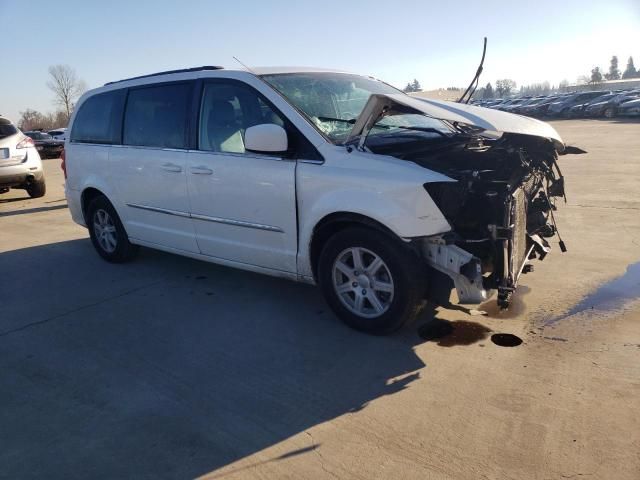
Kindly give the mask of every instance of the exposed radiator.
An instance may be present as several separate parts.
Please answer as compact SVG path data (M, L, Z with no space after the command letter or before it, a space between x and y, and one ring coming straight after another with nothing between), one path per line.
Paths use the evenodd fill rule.
M511 281L515 283L526 260L529 254L527 246L526 230L527 222L527 196L523 188L519 188L513 195L511 207L511 224L513 225L512 238L510 242L509 255L509 274Z

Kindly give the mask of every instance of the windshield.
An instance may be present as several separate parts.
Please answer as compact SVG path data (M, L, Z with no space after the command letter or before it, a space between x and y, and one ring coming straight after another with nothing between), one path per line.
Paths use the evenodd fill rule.
M274 74L261 77L280 93L294 106L306 116L311 123L335 144L341 144L346 140L357 118L361 113L371 94L398 94L400 91L380 81L367 77L351 74L320 72L306 73ZM444 132L452 131L442 122L422 115L412 114L404 114L386 118L377 123L369 135L388 134L392 131L401 132L414 128L421 130L435 129ZM425 132L430 136L434 133Z

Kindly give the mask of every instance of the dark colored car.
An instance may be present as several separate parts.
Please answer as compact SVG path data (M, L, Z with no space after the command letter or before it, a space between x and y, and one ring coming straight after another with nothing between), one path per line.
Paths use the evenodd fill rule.
M38 131L28 131L23 133L32 139L42 159L43 158L58 158L60 155L64 147L64 141L54 139L51 135Z
M522 97L514 99L510 101L495 107L499 110L507 112L512 112L513 109L519 105L529 100L531 98L529 97Z
M514 108L510 109L510 112L523 115L527 115L529 108L538 104L544 101L546 97L539 96L537 97L530 98L523 102L515 106Z
M599 97L612 92L609 91L589 91L585 92L578 92L559 99L557 101L550 104L546 112L547 116L562 117L568 118L571 107L579 104L583 104L598 97Z
M618 114L620 107L624 105L627 102L640 98L640 91L636 91L624 92L614 96L613 98L606 99L598 99L587 106L584 111L584 116L589 117L600 117L613 118Z
M546 116L548 108L552 103L560 101L569 95L563 94L561 95L554 95L546 97L543 101L534 105L530 106L526 109L525 115L535 117L542 117Z
M623 103L618 107L618 115L625 116L640 116L640 99L635 100L631 100Z
M566 116L570 118L576 118L585 116L585 111L590 105L611 100L619 95L619 93L605 93L605 94L592 99L586 102L575 105L570 108Z

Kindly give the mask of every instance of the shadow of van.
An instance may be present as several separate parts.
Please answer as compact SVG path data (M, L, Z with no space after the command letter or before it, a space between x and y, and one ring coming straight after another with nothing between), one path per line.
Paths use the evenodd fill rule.
M424 364L411 348L420 340L414 331L383 338L359 334L342 325L329 311L316 288L147 250L131 265L111 265L97 258L88 240L77 240L0 253L0 262L13 279L1 279L0 304L5 315L0 323L0 392L0 427L5 441L0 453L3 474L11 478L187 478L209 473L321 423L364 408L375 399L400 392L419 377ZM15 294L29 288L29 301Z

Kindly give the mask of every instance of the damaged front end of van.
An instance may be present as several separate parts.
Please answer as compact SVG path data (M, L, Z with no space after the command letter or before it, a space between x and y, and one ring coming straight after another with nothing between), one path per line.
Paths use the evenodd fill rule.
M529 118L467 105L397 95L373 94L357 119L345 144L349 147L406 160L445 175L450 180L424 184L424 188L451 226L450 232L413 240L430 266L450 277L455 285L460 303L477 304L485 301L496 291L498 305L504 309L508 307L521 275L534 269L531 260L543 260L550 251L549 239L558 235L554 214L559 199L566 200L563 175L558 165L558 155L585 152L575 147L567 147L553 127L545 123ZM402 120L414 115L421 115L447 124L452 131L443 133L439 128L415 127L415 122L403 125ZM567 251L559 237L560 250Z

